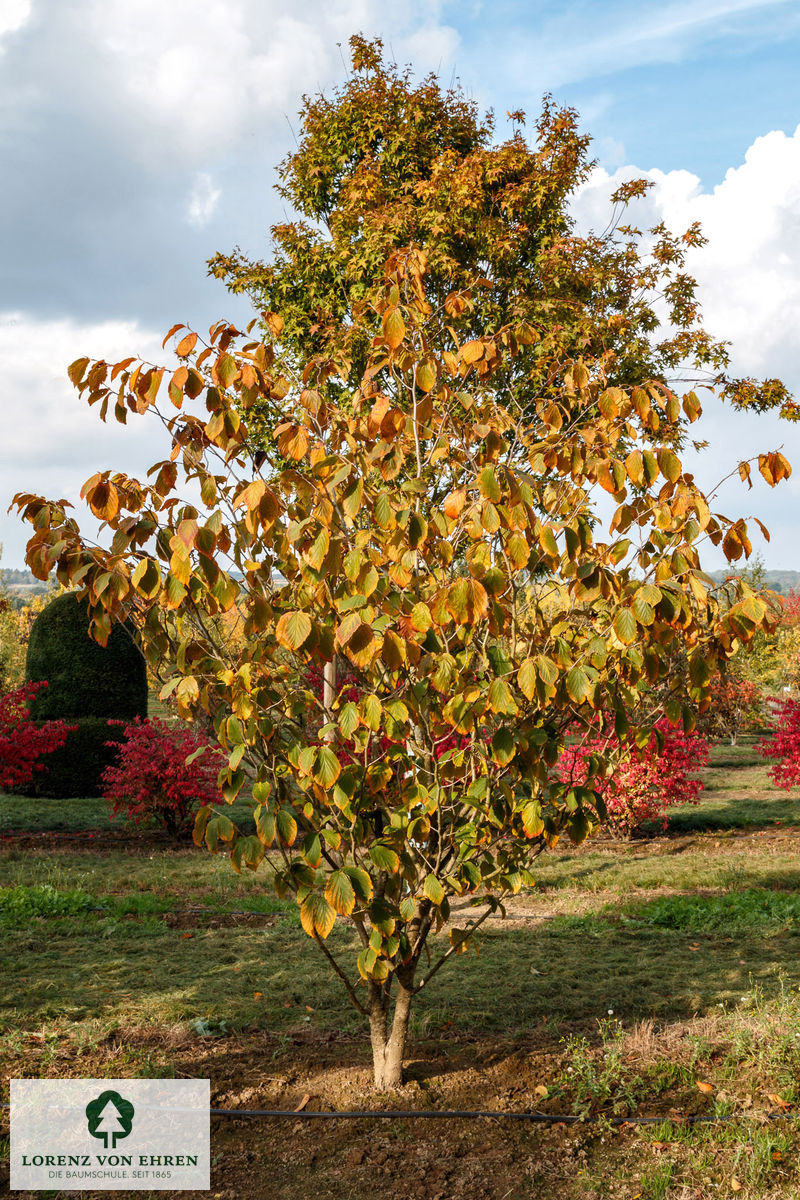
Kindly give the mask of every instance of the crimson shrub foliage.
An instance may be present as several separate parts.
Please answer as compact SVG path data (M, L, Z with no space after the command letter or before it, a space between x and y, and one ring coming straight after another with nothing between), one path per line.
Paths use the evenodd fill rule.
M762 757L775 759L769 770L769 775L776 786L788 790L800 784L800 704L797 700L773 701L770 706L775 724L770 736L758 743L758 750Z
M704 784L694 774L708 763L708 747L705 737L696 731L686 732L662 718L655 726L646 747L620 763L608 778L598 779L594 773L597 763L611 752L619 753L620 745L616 735L598 731L566 750L559 764L560 778L575 785L577 790L588 784L599 792L605 804L608 824L620 832L628 833L647 820L661 820L666 828L666 810L673 806L697 803Z
M50 721L39 727L31 718L31 705L37 694L48 685L44 680L36 683L29 683L0 697L0 789L12 792L27 787L36 773L47 771L47 765L40 761L42 757L53 752L63 746L72 727L61 721Z
M176 837L190 833L197 807L222 802L216 776L225 762L225 756L204 738L185 726L174 726L160 719L137 720L125 727L117 765L108 767L102 774L103 797L112 805L112 815L123 814L136 823L158 823Z

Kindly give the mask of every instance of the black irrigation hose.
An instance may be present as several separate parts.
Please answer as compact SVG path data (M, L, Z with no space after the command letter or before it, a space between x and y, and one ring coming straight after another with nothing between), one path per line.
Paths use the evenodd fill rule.
M681 1117L637 1116L624 1117L599 1114L580 1116L572 1114L552 1114L537 1112L515 1112L491 1110L381 1110L331 1111L243 1110L210 1109L211 1116L217 1116L310 1119L361 1119L365 1118L394 1119L418 1118L427 1119L471 1119L484 1118L516 1120L554 1124L579 1124L605 1122L616 1126L672 1123L677 1124L691 1124L724 1122L761 1119L774 1120L798 1119L799 1114L764 1114L760 1117L741 1114L723 1115L698 1115Z
M580 1116L572 1114L553 1114L538 1112L514 1112L494 1110L369 1110L335 1111L253 1110L210 1108L210 1115L237 1118L272 1118L302 1120L329 1119L335 1120L348 1119L477 1119L482 1118L515 1120L549 1124L583 1124L605 1122L614 1126L660 1124L690 1125L755 1120L798 1120L800 1113L768 1113L759 1115L737 1114L724 1115L652 1116L609 1116L602 1114ZM0 1104L0 1108L9 1110L10 1104Z

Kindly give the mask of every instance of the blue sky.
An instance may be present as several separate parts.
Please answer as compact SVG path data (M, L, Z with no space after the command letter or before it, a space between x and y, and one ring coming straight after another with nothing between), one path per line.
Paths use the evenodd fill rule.
M459 81L483 106L495 108L501 134L506 111L521 108L535 116L545 90L578 109L593 139L599 170L575 206L581 223L603 225L613 179L647 170L656 185L640 216L679 225L701 218L711 243L693 263L711 332L731 338L734 366L743 373L779 374L800 393L800 365L794 343L800 318L800 43L800 4L795 0L670 0L657 4L615 0L483 4L409 0L400 8L365 0L300 0L292 7L261 0L0 0L0 209L3 249L0 258L0 403L5 434L0 444L0 534L4 566L22 566L26 533L18 519L4 511L17 489L77 499L82 482L106 465L137 473L162 454L158 439L142 424L125 429L104 429L65 382L65 366L78 355L159 357L162 332L178 319L202 327L223 314L240 320L248 310L206 275L205 259L237 244L256 256L268 253L267 228L282 212L272 190L274 166L290 147L302 92L329 88L344 75L340 50L352 32L382 35L398 60ZM723 512L759 515L774 532L772 544L755 543L769 566L800 569L795 526L800 489L800 427L712 412L703 430L711 445L696 467L704 484L722 476L744 454L781 445L797 465L797 477L775 495L759 484L750 495L729 486L720 493Z

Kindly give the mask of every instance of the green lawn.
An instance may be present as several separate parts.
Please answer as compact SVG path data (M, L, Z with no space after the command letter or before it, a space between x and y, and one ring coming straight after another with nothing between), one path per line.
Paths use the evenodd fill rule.
M800 1101L800 868L796 797L772 789L762 763L748 745L715 750L701 805L670 814L669 827L645 838L560 846L535 863L537 888L511 902L507 919L487 922L476 949L439 972L418 999L410 1058L424 1051L435 1065L424 1103L451 1105L465 1062L486 1061L485 1077L510 1054L545 1083L536 1103L564 1112L664 1112L665 1124L636 1134L646 1161L639 1174L631 1150L588 1137L583 1183L600 1195L627 1197L636 1179L642 1200L722 1193L735 1177L743 1197L800 1195L800 1174L781 1165L800 1148L793 1126L749 1131L747 1156L727 1125L685 1130L671 1116L709 1103L721 1112L749 1112ZM275 899L258 873L234 874L227 858L148 834L130 833L96 801L41 802L0 796L0 1049L9 1073L85 1073L87 1069L150 1074L197 1070L197 1047L215 1045L225 1052L202 1067L216 1079L241 1046L262 1063L290 1063L296 1044L322 1046L345 1035L348 1059L365 1071L369 1060L361 1020L349 1006L342 987L300 927L295 904ZM340 923L328 943L349 964L355 955L355 932ZM710 1100L697 1090L697 1079L710 1082ZM504 1104L490 1095L478 1097L487 1108ZM463 1066L443 1068L455 1053ZM475 1083L462 1108L476 1102ZM457 1048L475 1046L471 1061ZM444 931L433 950L447 945Z

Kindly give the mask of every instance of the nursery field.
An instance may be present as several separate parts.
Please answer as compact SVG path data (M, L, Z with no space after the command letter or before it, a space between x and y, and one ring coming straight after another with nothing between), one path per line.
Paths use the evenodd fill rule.
M492 1119L357 1121L212 1119L212 1197L345 1200L474 1197L478 1200L600 1199L679 1200L721 1196L795 1198L800 1185L800 808L797 794L774 790L750 745L714 749L701 804L671 813L669 827L629 841L599 838L580 847L562 844L537 862L537 884L482 930L478 949L439 972L418 1001L403 1093L375 1099L367 1037L342 988L300 926L295 906L263 892L259 875L234 875L227 859L107 820L103 802L0 799L0 1042L6 1103L8 1078L24 1076L209 1076L214 1107L225 1108L310 1108L486 1109L561 1114L570 1119L541 1125ZM355 937L343 923L331 935L341 949ZM612 1123L611 1118L657 1117L645 1125ZM0 1156L7 1171L7 1124Z

